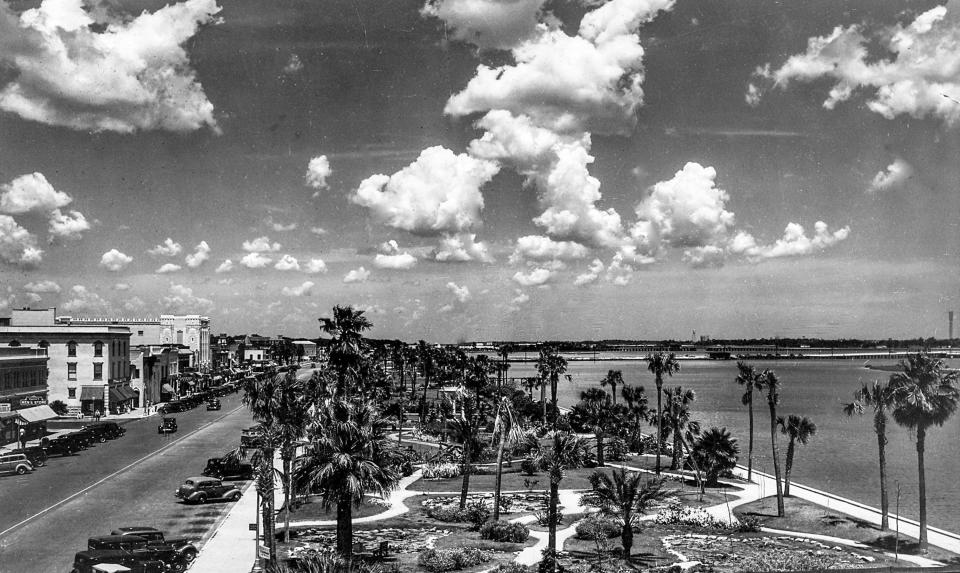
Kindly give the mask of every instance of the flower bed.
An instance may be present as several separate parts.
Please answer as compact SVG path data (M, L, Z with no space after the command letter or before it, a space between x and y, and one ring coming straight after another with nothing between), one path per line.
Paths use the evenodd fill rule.
M380 542L385 541L389 543L391 553L417 553L429 549L433 549L437 540L451 534L450 530L432 527L425 528L389 528L366 530L354 530L353 542L366 544L371 550L376 548ZM309 529L300 532L297 537L298 545L289 551L292 558L304 553L329 551L336 546L336 532L331 530Z
M510 501L501 505L501 514L532 513L543 510L547 507L548 497L544 492L522 493L502 494L501 498ZM441 508L448 509L459 507L459 496L429 496L420 503L427 512L432 508ZM483 503L492 509L493 505L493 493L475 493L468 495L468 504L479 502Z

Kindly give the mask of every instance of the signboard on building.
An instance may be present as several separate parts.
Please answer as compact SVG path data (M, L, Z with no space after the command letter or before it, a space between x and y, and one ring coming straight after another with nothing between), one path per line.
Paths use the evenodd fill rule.
M9 412L11 411L11 404L6 402L0 402L0 413Z
M47 404L47 400L45 395L31 395L20 398L19 403L21 408L31 407L43 405Z

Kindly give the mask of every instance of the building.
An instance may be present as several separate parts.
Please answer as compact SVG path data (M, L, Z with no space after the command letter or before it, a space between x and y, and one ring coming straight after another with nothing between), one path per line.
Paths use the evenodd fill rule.
M48 361L47 399L63 401L72 413L121 412L132 406L138 395L129 387L130 373L129 349L131 334L129 327L104 323L93 325L64 323L58 320L55 309L14 309L10 318L0 322L0 346L30 346L46 350Z
M214 369L228 368L234 364L233 355L231 352L231 347L232 341L227 334L222 333L216 336L212 336L210 344L211 348L212 365Z
M189 348L193 355L190 366L202 370L208 369L212 366L210 346L210 336L209 317L198 315L171 315L165 314L155 318L86 318L63 316L57 317L58 323L79 326L96 326L108 324L129 327L131 334L131 346L179 344Z
M179 356L180 348L175 345L144 345L130 349L131 377L130 387L139 393L138 407L147 407L151 405L166 401L177 395L177 388L179 380Z
M317 355L317 345L315 342L307 340L296 340L292 342L297 348L302 348L302 355L298 350L298 355L310 360L315 359Z
M243 362L263 362L269 360L269 350L262 348L245 348L243 354Z
M48 357L45 349L22 346L1 346L0 351L0 445L16 442L20 435L20 429L24 429L24 437L29 440L36 439L46 434L46 420L56 417L55 412L47 405Z

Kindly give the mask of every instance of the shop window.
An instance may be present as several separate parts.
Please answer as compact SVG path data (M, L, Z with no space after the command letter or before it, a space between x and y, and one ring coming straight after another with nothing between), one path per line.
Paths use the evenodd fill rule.
M144 336L144 332L143 330L139 330L138 329L137 334L139 337L143 337Z
M68 387L68 399L76 399L76 388L74 387Z
M94 344L94 356L97 357L102 357L103 355L103 343L97 340Z
M77 380L77 363L67 363L67 379L71 381Z
M67 345L67 353L68 357L77 357L77 343L73 341L69 341Z
M103 372L103 363L93 363L93 380L102 380Z

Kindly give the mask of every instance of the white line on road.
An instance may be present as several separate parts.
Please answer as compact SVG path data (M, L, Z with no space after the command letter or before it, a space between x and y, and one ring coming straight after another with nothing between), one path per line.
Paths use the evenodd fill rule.
M173 441L99 480L83 489L27 518L16 524L0 532L0 538L31 521L66 503L136 465L158 454L184 440L192 436L214 422L219 421L245 407L241 405L216 419Z

